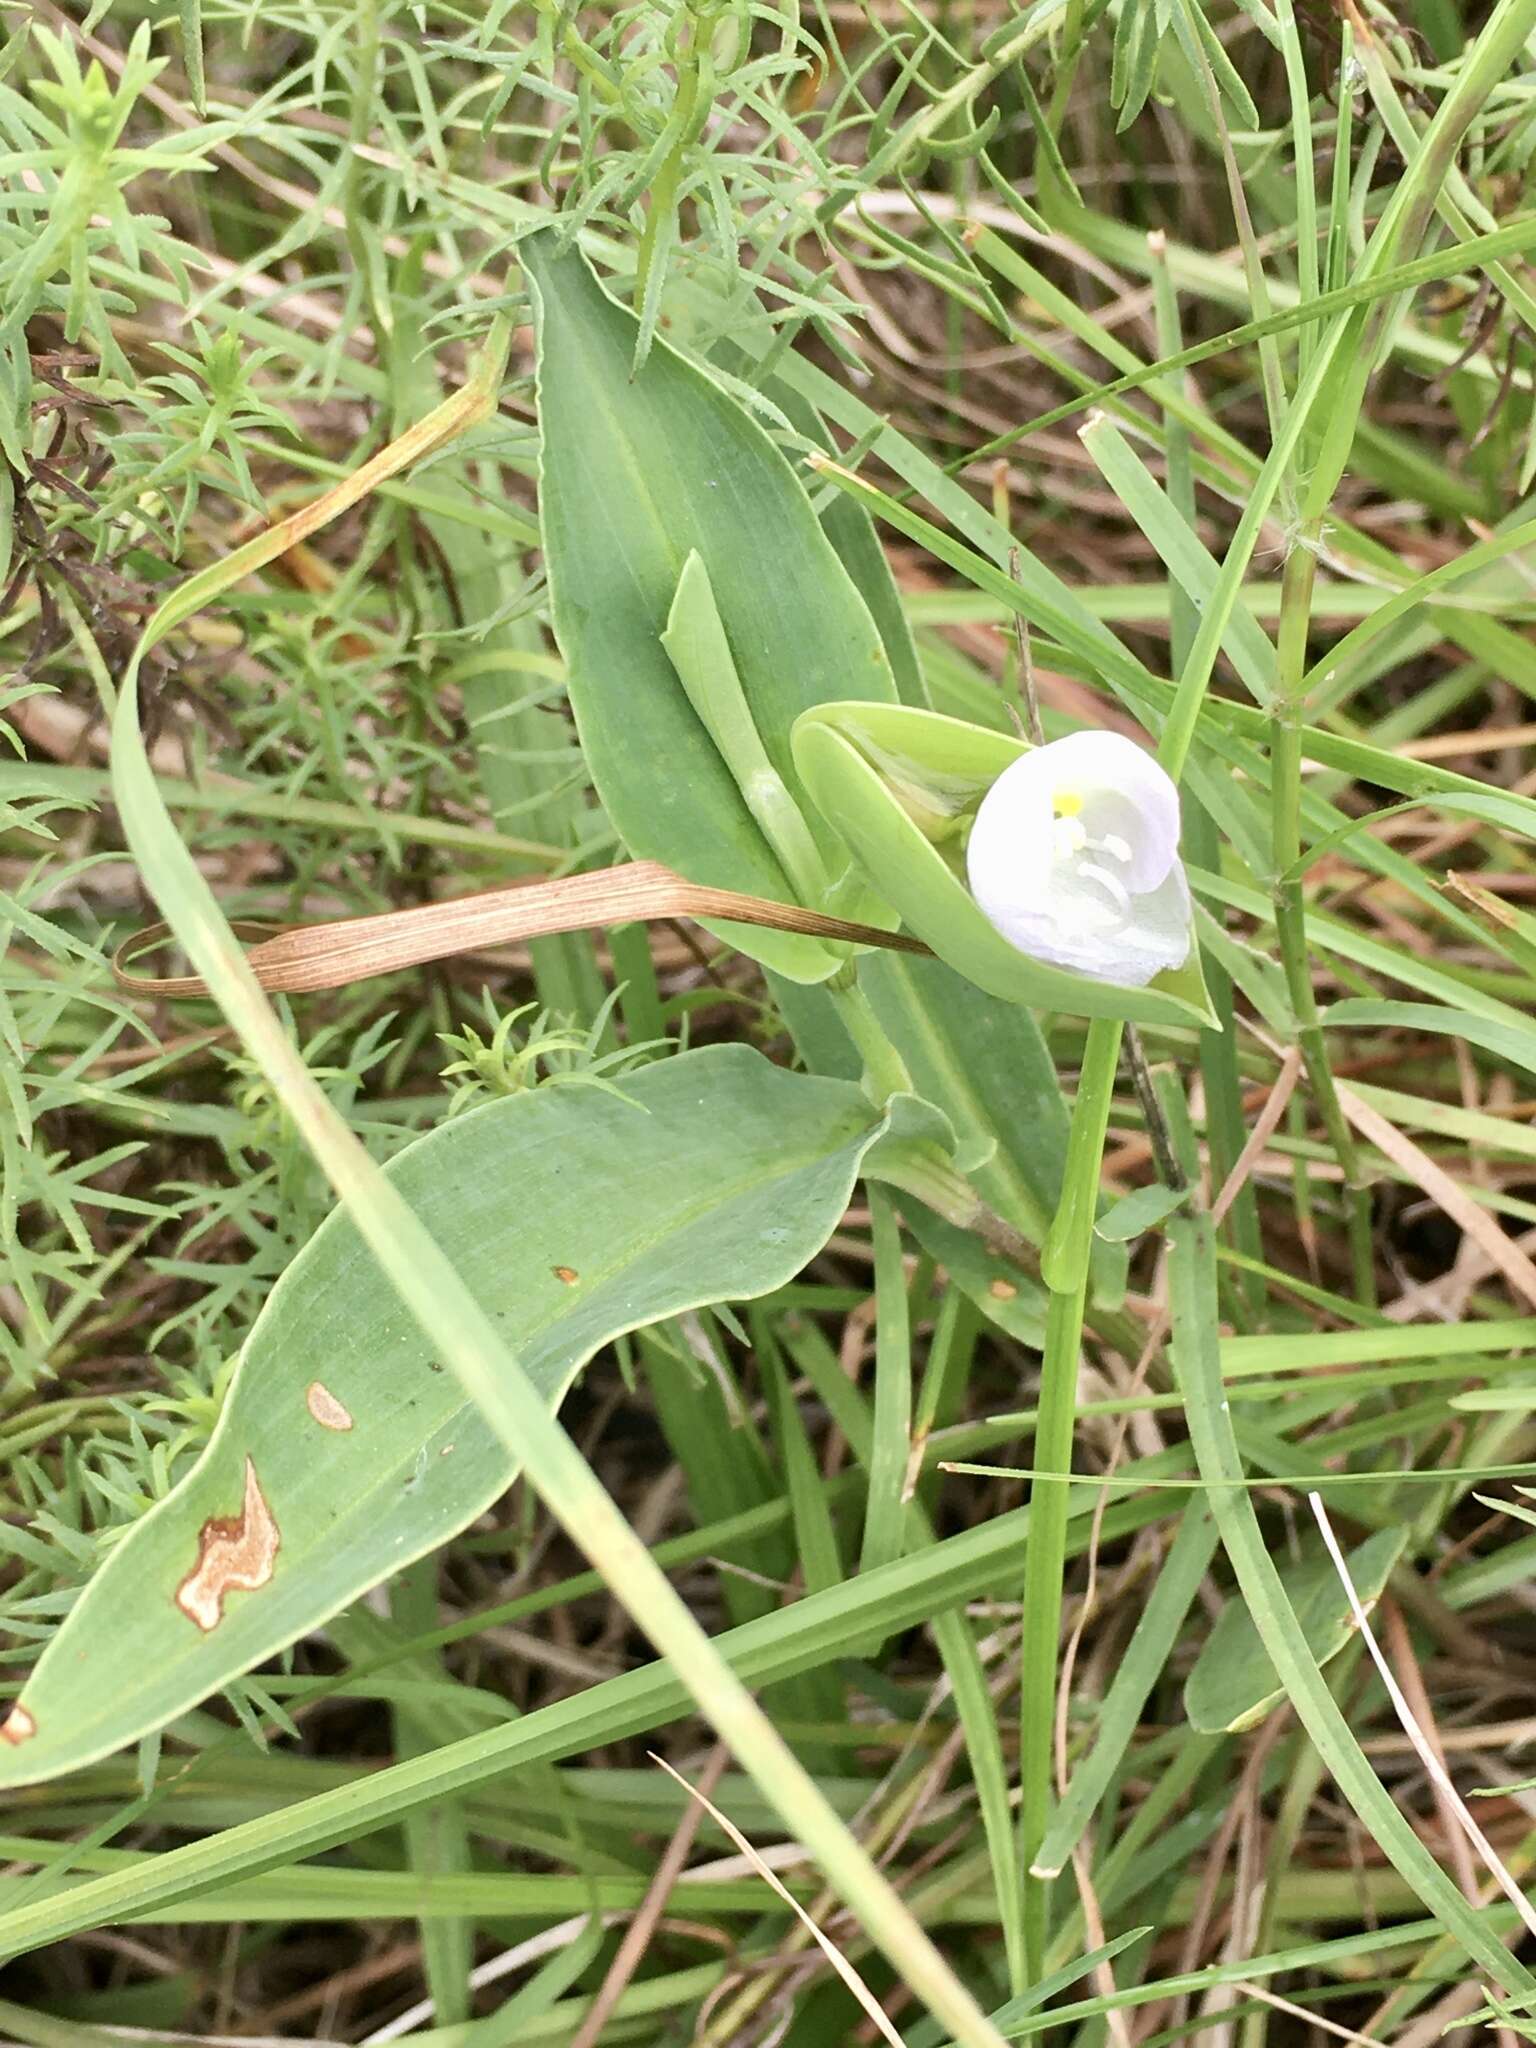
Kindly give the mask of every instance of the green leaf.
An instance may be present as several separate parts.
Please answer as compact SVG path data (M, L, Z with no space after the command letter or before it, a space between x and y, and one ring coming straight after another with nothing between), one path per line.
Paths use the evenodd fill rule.
M206 89L201 0L180 0L180 22L183 58L194 109L200 119L206 119Z
M1297 879L1317 864L1326 854L1336 851L1358 836L1376 832L1382 825L1422 804L1450 814L1469 816L1529 839L1536 824L1528 807L1529 800L1495 790L1467 794L1435 791L1409 797L1406 801L1345 820L1336 828L1309 845L1286 879Z
M1312 1656L1258 1523L1223 1384L1214 1230L1207 1214L1181 1214L1170 1222L1168 1263L1175 1375L1185 1404L1191 1442L1244 1603L1280 1683L1328 1770L1385 1854L1470 1957L1501 1982L1523 1992L1536 1982L1467 1901L1398 1809L1363 1752ZM1380 1342L1383 1332L1348 1333Z
M1034 1351L1043 1347L1047 1299L1045 1291L1011 1262L989 1251L977 1236L954 1225L914 1200L903 1203L904 1220L922 1248L991 1322Z
M867 509L845 493L837 493L819 507L820 522L839 558L865 602L879 630L892 672L897 696L903 702L925 706L929 699L910 623L886 553ZM767 387L774 403L805 436L835 460L838 444L809 399L778 376ZM746 350L733 350L749 380L756 367Z
M795 756L806 786L825 817L835 825L870 884L937 956L988 993L1032 1008L1153 1025L1213 1025L1196 957L1142 989L1120 987L1042 963L1018 950L994 928L975 903L960 873L960 842L982 794L1027 747L1025 741L910 705L827 703L802 715L794 729Z
M98 1759L168 1720L321 1623L380 1579L448 1540L506 1490L518 1466L431 1350L345 1212L331 1215L281 1278L256 1323L215 1435L196 1468L116 1546L39 1662L19 1701L36 1732L0 1750L0 1780L30 1783ZM544 1089L496 1102L452 1120L399 1153L386 1173L451 1257L477 1303L505 1327L546 1399L558 1403L581 1364L614 1335L711 1300L757 1296L789 1280L835 1228L865 1153L885 1127L857 1087L782 1071L745 1046L720 1046L687 1053L626 1076L624 1097L587 1089Z
M1536 1527L1536 1510L1509 1500L1501 1500L1496 1497L1475 1494L1474 1498L1482 1505L1494 1512L1504 1513L1528 1525Z
M1329 1027L1389 1028L1446 1035L1480 1047L1531 1073L1536 1073L1536 1027L1505 1006L1510 1021L1478 1015L1469 1010L1434 1004L1369 998L1347 998L1325 1008L1322 1021Z
M634 855L660 860L696 881L794 903L799 897L661 644L685 566L697 554L751 719L771 766L794 798L802 794L788 735L799 712L832 696L895 700L896 690L879 631L788 463L761 426L705 373L658 337L634 376L635 318L609 298L580 254L549 229L518 245L532 284L538 343L542 522L555 631L569 667L569 692L589 770L613 823ZM730 941L797 981L820 981L837 968L840 953L810 938L732 926ZM810 821L825 856L843 865L834 834Z
M839 492L820 513L821 522L839 558L876 622L891 667L898 697L903 702L923 707L930 701L910 623L886 553L869 512L849 495Z
M1188 1198L1188 1190L1156 1183L1134 1190L1111 1205L1095 1226L1098 1237L1114 1243L1127 1242L1154 1228L1181 1207Z
M1137 1941L1144 1939L1151 1929L1139 1927L1126 1930L1108 1942L1074 1959L1059 1969L1053 1971L991 2015L1000 2029L1011 2031L1015 2023L1034 2013L1091 1971L1112 1960Z
M900 1053L918 1093L941 1108L954 1127L968 1178L989 1205L1034 1242L1042 1242L1060 1196L1069 1122L1059 1080L1044 1038L1032 1017L988 995L938 959L873 951L860 962L859 978L880 1021Z
M1185 1684L1184 1705L1190 1724L1201 1733L1239 1732L1259 1724L1286 1694L1244 1601L1239 1597L1228 1601L1205 1643ZM1316 1666L1323 1667L1346 1646L1355 1631L1348 1595L1320 1537L1309 1533L1300 1541L1298 1559L1279 1568L1279 1582L1299 1624L1301 1637ZM1351 1552L1347 1560L1351 1579L1367 1613L1379 1597L1408 1540L1406 1528L1377 1531Z
M661 641L692 707L730 771L751 814L804 901L814 904L824 899L828 880L805 818L767 754L752 717L705 566L695 549L686 559Z
M1214 80L1235 110L1241 127L1251 134L1262 126L1254 102L1223 44L1199 6L1186 3L1173 12L1173 26L1197 76L1200 69L1200 50L1202 46Z
M1081 1840L1131 1744L1145 1705L1166 1668L1218 1541L1214 1522L1204 1503L1192 1502L1182 1516L1150 1594L1142 1602L1133 1635L1118 1659L1115 1674L1098 1710L1093 1746L1077 1765L1037 1852L1032 1874L1050 1878L1058 1877Z
M981 1198L1032 1243L1043 1244L1060 1197L1069 1121L1057 1074L1039 1027L1028 1012L994 998L938 959L873 950L859 961L859 983L921 1097L940 1108L954 1133L956 1162ZM914 1230L932 1252L941 1228L948 1250L935 1255L993 1319L1033 1343L1039 1333L1032 1304L990 1292L994 1279L1019 1277L988 1257L979 1241L927 1212L908 1209ZM811 1071L857 1079L861 1065L827 991L803 988L774 977L773 994ZM1094 1240L1092 1298L1102 1308L1117 1308L1125 1293L1125 1248ZM954 1263L967 1243L963 1269Z
M656 1729L687 1711L690 1693L675 1663L656 1658L476 1736L451 1740L430 1755L386 1766L135 1862L133 1866L9 1908L0 1917L0 1958L6 1959L90 1928L160 1914L181 1902L397 1825L403 1814L424 1804ZM746 1682L760 1688L838 1658L851 1640L921 1625L967 1600L1014 1585L1027 1547L1030 1512L1026 1507L993 1518L866 1575L806 1596L717 1638L719 1653ZM1109 1506L1101 1535L1106 1543L1130 1535L1160 1517L1155 1494ZM1086 1547L1090 1520L1086 1507L1077 1524L1074 1556Z
M1155 79L1160 42L1154 6L1144 3L1123 8L1117 27L1114 45L1110 93L1111 104L1120 110L1115 133L1122 133L1142 110Z

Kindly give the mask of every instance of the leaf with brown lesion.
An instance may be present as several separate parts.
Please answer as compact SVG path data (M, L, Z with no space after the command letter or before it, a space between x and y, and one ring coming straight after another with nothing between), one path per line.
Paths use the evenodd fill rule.
M0 1725L0 1739L14 1747L32 1738L36 1733L36 1722L31 1713L24 1707L16 1705Z
M340 1432L350 1431L354 1425L354 1418L343 1402L321 1382L317 1380L310 1383L306 1391L306 1406L311 1417L325 1429Z
M281 1537L261 1489L253 1460L248 1455L245 1462L245 1492L241 1513L236 1517L210 1517L200 1531L197 1563L177 1589L174 1603L205 1633L211 1632L222 1619L225 1598L232 1590L257 1590L270 1580Z

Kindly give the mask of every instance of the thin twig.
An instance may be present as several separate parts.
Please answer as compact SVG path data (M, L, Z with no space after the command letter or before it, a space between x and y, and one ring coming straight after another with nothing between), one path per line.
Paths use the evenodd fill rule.
M1320 1496L1314 1491L1308 1497L1330 1555L1350 1603L1351 1612L1398 1717L1430 1779L1505 1896L1509 1899L1528 1932L1536 1935L1536 1912L1469 1810L1413 1714L1408 1701L1371 1628L1367 1614L1360 1601Z
M684 1868L706 1810L708 1795L714 1791L725 1769L729 1752L718 1743L707 1758L692 1800L687 1803L641 1903L623 1937L589 2009L572 2039L569 2048L593 2048L644 1956L668 1900Z

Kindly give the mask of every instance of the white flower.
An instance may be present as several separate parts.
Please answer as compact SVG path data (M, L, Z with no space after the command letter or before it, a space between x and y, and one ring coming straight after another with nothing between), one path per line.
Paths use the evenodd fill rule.
M1006 769L983 797L968 844L968 875L973 896L986 917L1013 945L1032 957L1125 987L1142 987L1160 972L1183 965L1191 950L1191 899L1179 852L1180 815L1177 789L1162 767L1132 740L1110 732L1086 730L1030 751Z

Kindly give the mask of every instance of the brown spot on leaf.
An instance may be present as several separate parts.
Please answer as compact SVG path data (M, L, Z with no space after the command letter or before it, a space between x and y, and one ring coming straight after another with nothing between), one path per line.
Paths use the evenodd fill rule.
M225 1597L232 1590L255 1590L270 1581L281 1535L262 1492L251 1457L245 1461L245 1493L241 1513L236 1517L211 1517L200 1531L197 1563L175 1592L175 1603L203 1632L211 1632L222 1619Z
M37 1733L35 1717L25 1708L17 1704L0 1726L0 1739L13 1746L17 1746L31 1739Z
M1019 1289L1014 1283L1000 1277L992 1280L989 1285L989 1294L994 1298L1000 1300L1012 1300L1018 1295Z
M335 1431L350 1431L354 1425L353 1417L344 1404L318 1380L310 1384L306 1392L306 1404L311 1417L324 1428Z
M573 1285L577 1283L580 1276L576 1270L564 1265L558 1265L552 1268L553 1275L564 1284Z

